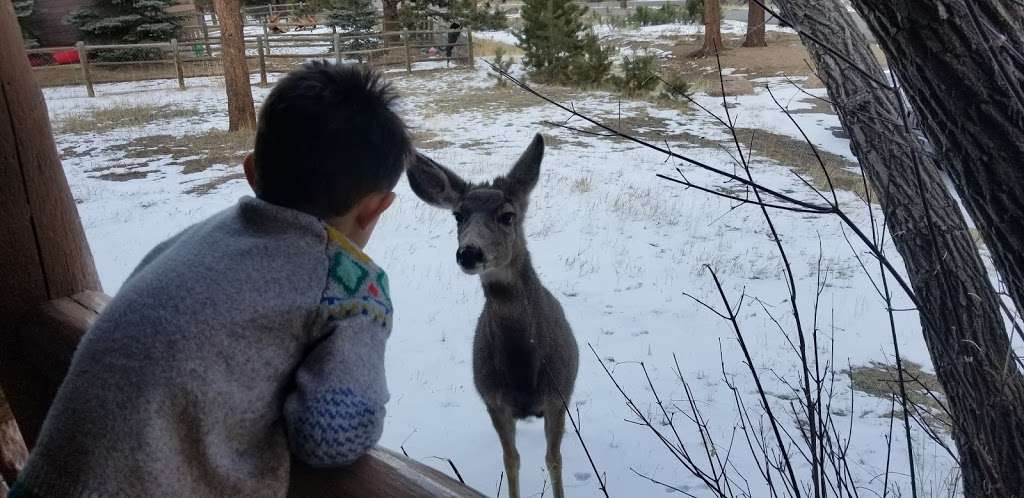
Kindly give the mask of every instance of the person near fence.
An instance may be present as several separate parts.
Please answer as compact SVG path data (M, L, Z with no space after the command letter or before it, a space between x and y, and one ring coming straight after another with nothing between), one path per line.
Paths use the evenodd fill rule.
M255 194L161 243L143 259L82 340L23 473L8 495L12 498L54 496L221 497L285 497L292 457L315 467L343 466L356 460L380 439L388 396L384 373L384 350L394 317L386 273L361 250L395 197L392 191L415 153L406 126L393 109L394 94L377 72L359 67L310 62L279 81L262 106L254 152L245 159L244 170Z
M452 22L449 27L449 31L447 35L447 44L445 48L446 59L450 62L452 54L458 40L461 35L461 25L456 22Z

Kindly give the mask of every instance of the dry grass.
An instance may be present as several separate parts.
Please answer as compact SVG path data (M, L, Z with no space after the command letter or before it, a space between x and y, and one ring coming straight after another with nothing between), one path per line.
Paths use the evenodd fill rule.
M502 47L505 57L520 57L525 53L518 46L488 39L474 38L473 43L474 55L477 57L490 57L494 56L497 49Z
M817 151L825 166L824 172L817 158L805 141L760 130L737 128L736 132L743 143L745 149L749 148L752 136L753 140L753 161L756 165L758 156L770 159L780 164L788 166L816 188L824 192L829 192L829 178L836 189L850 191L864 199L864 183L861 175L856 172L859 168L858 164L838 155L819 149Z
M199 173L216 164L239 166L235 170L191 188L187 193L198 194L207 193L225 182L243 177L240 166L244 157L252 149L254 132L249 130L233 132L217 129L213 129L205 132L178 137L170 135L154 135L135 138L125 143L108 147L106 151L116 151L122 159L88 171L97 174L96 178L113 181L126 181L144 178L148 175L150 160L168 158L164 167L180 167L183 174ZM65 155L90 156L95 150L87 150L77 153L72 149L65 149Z
M572 191L579 193L585 193L590 192L593 188L593 179L591 174L586 174L588 175L578 177L572 182L571 187Z
M134 105L118 104L112 106L94 109L66 117L57 124L57 130L61 133L88 133L108 131L115 129L142 126L154 121L160 120L192 117L198 115L198 109L191 107L179 107L167 105L160 106L148 104L140 104Z
M923 414L924 421L934 429L948 430L950 426L950 419L935 398L945 401L945 394L935 374L923 371L922 366L904 359L903 364L908 405L919 406L918 412ZM887 400L900 396L897 370L895 365L876 362L872 362L867 365L858 366L844 372L850 376L852 389L860 392ZM895 416L901 419L905 416L899 407L900 403L897 398L897 408ZM883 415L888 418L889 413Z
M435 132L419 129L412 130L413 141L417 149L426 150L440 150L452 146L452 143L439 137L441 136Z

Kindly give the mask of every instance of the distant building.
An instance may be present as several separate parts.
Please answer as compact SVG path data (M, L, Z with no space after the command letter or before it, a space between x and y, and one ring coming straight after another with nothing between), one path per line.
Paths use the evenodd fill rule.
M29 17L22 20L23 24L34 36L42 47L63 46L71 46L82 38L75 26L67 22L66 17L72 12L82 7L92 4L94 0L35 0L32 13ZM178 0L176 4L166 9L170 12L183 15L190 19L195 11L193 0Z

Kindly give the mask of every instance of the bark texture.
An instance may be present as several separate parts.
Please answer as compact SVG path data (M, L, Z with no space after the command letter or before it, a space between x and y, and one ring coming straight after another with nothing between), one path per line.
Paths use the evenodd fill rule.
M957 203L946 189L939 167L902 125L896 93L880 87L805 37L804 41L851 140L851 146L881 203L892 238L906 265L908 278L919 301L923 335L954 419L953 435L961 462L966 496L1019 496L1024 487L1024 378L1016 368L995 292ZM784 16L802 32L829 43L877 80L886 79L865 38L839 0L779 0Z
M743 47L767 47L765 27L765 11L760 5L753 1L749 0L748 1L747 29Z
M704 0L704 10L703 14L705 30L703 47L690 55L693 57L704 57L715 54L719 51L723 49L721 32L720 28L721 20L720 0Z
M13 484L27 460L28 452L22 439L18 426L1 390L0 391L0 485L5 483ZM4 489L0 486L0 490Z
M256 117L251 90L243 36L243 23L241 0L214 0L214 7L220 23L225 84L228 105L229 123L229 131L256 128Z
M920 116L923 132L943 160L943 164L993 256L994 263L1018 309L1024 309L1024 159L1024 2L1017 0L853 0L853 5L862 15L889 59L911 105Z

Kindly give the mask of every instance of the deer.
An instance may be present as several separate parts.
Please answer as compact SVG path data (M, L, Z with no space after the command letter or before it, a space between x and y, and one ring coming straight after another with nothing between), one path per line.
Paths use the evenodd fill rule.
M452 211L457 225L458 243L456 262L464 273L479 276L486 302L476 324L472 353L472 368L475 387L483 401L501 445L510 498L518 498L520 458L516 446L516 423L529 417L543 417L546 443L546 464L555 498L563 498L561 443L564 432L565 418L578 370L578 346L560 303L542 284L532 265L523 225L531 192L538 182L544 147L543 137L538 133L507 174L485 183L469 183L452 171L419 152L406 173L413 192L428 205Z

